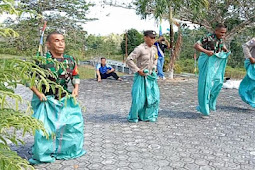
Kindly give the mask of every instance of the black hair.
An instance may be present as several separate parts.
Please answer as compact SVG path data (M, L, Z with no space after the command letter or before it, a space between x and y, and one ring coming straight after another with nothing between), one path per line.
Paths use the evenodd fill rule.
M105 57L101 57L101 61L103 59L107 60L106 59Z
M46 42L49 42L52 35L58 34L63 35L63 34L57 31L56 31L49 33L46 39Z
M228 27L226 25L222 23L218 23L218 25L217 23L215 29L226 28Z

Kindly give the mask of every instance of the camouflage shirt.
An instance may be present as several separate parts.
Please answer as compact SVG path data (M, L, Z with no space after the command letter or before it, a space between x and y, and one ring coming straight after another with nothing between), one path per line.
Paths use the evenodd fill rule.
M214 51L216 53L221 52L223 47L224 47L224 44L222 39L218 39L215 34L210 33L196 42L200 45L205 49L210 51Z
M65 55L64 53L63 58L53 58L50 52L47 53L46 54L46 58L45 63L40 63L39 65L40 67L51 71L55 76L55 78L53 77L48 77L50 80L55 82L60 85L66 90L70 93L72 92L68 91L68 84L72 79L72 84L80 84L80 80L77 67L77 64L73 56ZM58 98L58 90L57 88L54 94L52 90L49 90L51 91L45 93L45 95L55 95L56 98ZM60 62L61 64L59 65L55 64L54 61ZM43 93L45 90L45 86L43 86ZM48 60L46 59L53 59L55 61ZM65 95L63 94L60 96L62 97Z

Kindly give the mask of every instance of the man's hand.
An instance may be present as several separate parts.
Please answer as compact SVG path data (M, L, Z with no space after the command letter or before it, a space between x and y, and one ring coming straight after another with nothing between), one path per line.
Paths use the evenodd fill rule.
M107 70L107 73L105 74L109 74L114 71L115 71L113 67L111 70Z
M225 45L224 45L222 49L224 52L228 52L228 50Z
M252 64L254 64L255 63L255 59L252 57L249 58L249 59Z
M72 94L73 97L77 97L78 95L78 88L77 87L73 89Z
M208 51L208 49L205 53L209 56L212 56L214 53L214 51Z
M47 100L46 96L42 93L39 92L35 94L38 96L38 97L40 101L47 101Z
M138 71L139 75L143 76L147 76L146 75L143 71L144 70L140 70Z

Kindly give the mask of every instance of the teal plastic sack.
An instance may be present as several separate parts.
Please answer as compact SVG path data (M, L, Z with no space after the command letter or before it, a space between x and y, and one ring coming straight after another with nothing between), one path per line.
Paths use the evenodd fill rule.
M255 107L255 64L251 64L249 59L246 59L244 63L246 71L246 75L242 81L241 82L239 88L239 94L242 100L246 103L252 106L253 107Z
M157 75L154 71L151 75L144 76L140 76L137 72L134 76L134 81L132 89L132 102L128 118L128 121L133 122L138 122L138 120L155 122L156 121L158 116L159 98L160 97L159 88L157 82Z
M68 159L75 158L81 156L87 152L83 148L83 139L84 141L83 132L84 127L82 114L81 109L78 104L75 102L73 97L67 98L62 98L60 101L53 98L53 96L46 96L48 101L41 102L37 96L34 94L31 103L32 107L34 111L33 117L42 121L46 130L49 135L49 140L43 135L42 131L36 131L34 139L34 144L32 148L32 158L29 160L31 164L36 164L49 162L53 162L57 159Z
M209 57L209 56L202 52L200 56L199 55L198 65L199 69L198 90L198 101L199 105L197 108L198 112L199 111L204 115L209 115L211 110L215 111L216 109L216 104L217 98L222 87L224 78L225 70L228 58L231 52L225 53L227 52L219 52L221 53L216 53L212 56Z

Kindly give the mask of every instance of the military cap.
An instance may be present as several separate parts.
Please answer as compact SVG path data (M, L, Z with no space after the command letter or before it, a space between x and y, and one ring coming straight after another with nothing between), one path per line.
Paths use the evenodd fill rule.
M146 30L148 31L144 31L144 36L148 36L152 38L155 38L156 36L156 32L152 30Z

